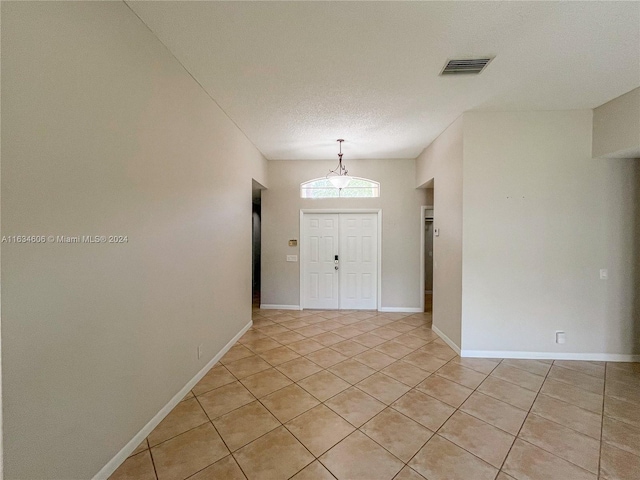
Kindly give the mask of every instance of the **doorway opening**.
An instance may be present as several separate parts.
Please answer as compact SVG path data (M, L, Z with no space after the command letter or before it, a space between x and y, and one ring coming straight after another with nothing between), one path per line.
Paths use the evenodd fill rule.
M434 230L433 209L425 209L424 230L424 259L425 257L424 268L425 272L424 277L425 282L424 291L424 312L432 312L433 300L433 236Z
M421 207L421 275L420 290L422 310L427 313L431 313L433 309L434 262L434 238L435 234L434 213L434 207L431 205Z
M261 192L263 187L253 179L252 184L252 306L258 309L260 305L261 269Z
M381 210L328 210L324 211L312 210L301 210L300 223L300 309L319 309L378 310L380 305L380 292Z

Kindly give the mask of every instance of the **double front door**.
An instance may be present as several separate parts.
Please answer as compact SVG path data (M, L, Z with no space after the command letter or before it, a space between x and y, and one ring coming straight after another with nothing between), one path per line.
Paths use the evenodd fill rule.
M301 267L302 283L302 308L313 309L377 309L378 277L378 215L374 213L346 213L314 214L304 213L302 220L302 263Z

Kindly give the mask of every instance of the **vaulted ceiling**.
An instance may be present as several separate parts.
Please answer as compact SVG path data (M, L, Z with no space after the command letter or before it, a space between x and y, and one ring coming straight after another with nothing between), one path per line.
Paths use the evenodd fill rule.
M593 108L640 86L640 2L308 2L126 1L133 11L138 15L268 159L335 159L338 138L345 138L345 158L413 158L466 110L552 110ZM495 55L486 70L478 76L438 76L447 59Z

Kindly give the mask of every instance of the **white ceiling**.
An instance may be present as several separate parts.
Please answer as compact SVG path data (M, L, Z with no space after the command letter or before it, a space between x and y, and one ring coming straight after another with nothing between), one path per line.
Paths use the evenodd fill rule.
M235 2L127 1L130 6L268 159L336 159L336 138L345 138L345 161L351 158L414 158L465 110L548 110L593 108L640 86L640 2ZM470 77L442 77L438 75L447 59L492 55L496 57L482 74Z

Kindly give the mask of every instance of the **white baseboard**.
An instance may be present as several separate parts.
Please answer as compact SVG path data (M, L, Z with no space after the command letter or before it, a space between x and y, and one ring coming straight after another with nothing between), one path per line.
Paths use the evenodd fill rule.
M288 305L266 304L261 304L259 309L268 309L289 310L302 310L299 305Z
M115 471L131 454L137 447L153 430L173 409L202 378L212 367L240 338L252 325L253 321L249 321L230 341L176 394L106 465L93 477L93 480L107 480Z
M389 313L423 313L422 309L418 307L381 307L377 310L380 312ZM285 310L304 310L298 305L289 305L267 304L261 304L259 309L272 310L270 309Z
M531 359L564 360L599 361L620 362L640 362L640 355L624 354L588 353L569 353L545 352L500 351L462 350L461 357L492 358Z
M434 325L431 326L432 330L460 356L464 356L465 355L461 355L461 350L450 338Z
M418 307L381 307L377 310L380 312L391 313L423 313L423 309L422 309Z

